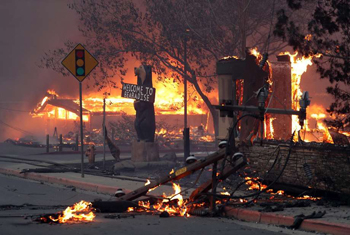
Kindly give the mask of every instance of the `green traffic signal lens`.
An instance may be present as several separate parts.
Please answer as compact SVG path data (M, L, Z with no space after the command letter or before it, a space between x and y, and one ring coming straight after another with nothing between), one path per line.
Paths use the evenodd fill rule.
M84 74L84 69L83 68L79 68L75 71L77 71L77 75L81 76L82 75Z

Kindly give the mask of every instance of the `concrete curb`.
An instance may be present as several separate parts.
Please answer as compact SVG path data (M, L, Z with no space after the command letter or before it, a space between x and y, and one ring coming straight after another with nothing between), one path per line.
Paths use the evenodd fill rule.
M21 173L17 170L0 168L0 173L2 174L16 176L20 178L24 178L39 181L69 186L73 186L80 189L102 193L111 194L113 195L118 188L119 187L115 187L73 180L50 176L42 174L34 173ZM227 216L233 217L237 219L249 222L252 222L268 224L289 226L293 224L294 218L290 216L286 216L272 213L267 213L231 207L227 207L225 210ZM338 235L350 235L350 225L342 224L331 223L314 219L316 220L304 220L300 228L300 229L308 231L314 231ZM123 190L127 193L131 190Z
M76 188L90 191L102 193L109 194L113 195L118 188L119 187L115 187L97 184L85 182L82 182L74 180L56 177L42 174L34 173L20 173L20 171L16 170L0 168L0 173L2 174L15 176L21 178L23 178L50 183L76 187ZM123 190L127 192L129 191L125 190Z
M278 225L291 226L294 221L294 217L281 215L272 213L267 213L249 210L236 208L226 208L225 211L227 216L230 216L243 221L260 223ZM314 231L323 233L327 233L337 235L350 235L350 225L342 224L330 223L325 221L321 221L316 219L312 220L304 220L300 227L301 230L310 231Z

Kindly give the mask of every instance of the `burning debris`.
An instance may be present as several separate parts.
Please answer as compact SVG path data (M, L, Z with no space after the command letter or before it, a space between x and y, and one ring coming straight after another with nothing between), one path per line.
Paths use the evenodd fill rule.
M88 222L92 222L94 219L96 215L95 214L95 210L92 206L92 203L88 202L82 200L82 201L76 203L72 206L67 207L64 211L56 214L46 215L39 217L39 218L35 220L42 223L71 223Z
M243 154L238 153L226 155L227 149L222 149L204 158L179 169L172 169L168 175L162 177L156 181L147 180L144 186L129 193L120 195L115 202L96 202L92 203L82 202L76 204L72 207L68 207L64 212L58 214L41 216L40 222L64 223L75 223L81 221L92 221L95 216L94 212L127 212L133 215L136 213L147 213L159 215L160 217L179 216L189 217L190 215L205 216L222 215L226 206L230 206L248 205L254 203L261 203L265 212L278 211L288 207L299 207L310 206L309 202L321 200L321 198L306 195L294 196L288 194L282 189L272 189L271 184L267 185L263 183L265 179L260 179L259 177L247 176L246 172L251 172L249 167L245 167L243 172L245 176L243 181L239 183L237 187L229 188L223 187L221 192L217 192L219 183L225 182L227 178L243 168L247 163ZM189 189L182 190L180 185L173 182L181 179L200 170L196 183L201 175L201 170L211 165L212 178L195 189L189 198L185 200L182 194ZM147 194L156 188L168 182L172 182L174 193L170 195L164 194L160 197ZM246 185L246 190L241 191L237 195L237 189L243 185ZM277 168L280 174L284 173L284 169ZM132 201L141 197L146 197L146 199ZM239 181L237 173L234 178ZM280 176L274 175L276 181ZM292 142L290 142L289 151L292 147Z
M39 141L33 136L25 136L25 137L13 139L8 139L3 142L7 143L20 146L31 147L44 148L42 147L46 146Z
M174 216L182 216L189 217L189 214L187 212L188 208L187 207L188 200L184 200L182 195L181 194L181 188L179 184L173 183L174 194L168 196L165 194L162 195L163 199L162 200L158 200L154 203L152 205L150 201L139 201L138 203L138 207L130 207L128 208L128 212L141 212L160 213L160 215L165 217ZM147 192L149 192L155 189L156 188L152 188Z
M280 199L282 195L285 199L286 198L301 200L307 200L316 201L321 199L321 197L313 197L308 195L298 196L300 197L295 197L291 195L286 194L284 190L277 190L275 193L273 189L269 189L264 192L272 195L269 199L271 200L275 199L275 196L281 196L279 197ZM244 183L249 186L247 189L248 190L256 190L261 191L265 190L268 186L264 184L261 183L259 177L255 177L253 178L249 177L245 177L246 182Z

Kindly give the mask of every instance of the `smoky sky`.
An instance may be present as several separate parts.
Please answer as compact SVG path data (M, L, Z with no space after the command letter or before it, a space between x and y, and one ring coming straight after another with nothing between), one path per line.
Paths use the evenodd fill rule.
M68 8L66 0L9 0L0 2L0 26L1 30L0 47L1 54L0 63L0 75L1 87L0 98L1 102L27 102L31 103L36 101L42 97L44 91L49 88L57 87L57 83L66 83L65 89L77 89L77 84L75 84L72 78L62 76L54 71L42 69L37 66L42 55L49 50L61 47L66 40L78 38L80 34L77 29L78 19L76 13Z
M37 66L42 56L49 50L63 47L63 43L68 40L74 41L78 41L82 38L81 34L78 30L79 18L76 12L68 8L67 4L70 0L0 0L0 7L0 107L10 107L21 110L32 110L35 106L43 97L47 89L55 89L58 94L69 95L75 94L78 98L78 83L72 76L64 77L58 73L48 69L42 69ZM302 79L302 87L306 90L310 90L310 96L314 98L312 102L328 106L331 100L330 96L326 94L325 88L328 84L326 80L321 81L318 74L315 73L315 69L310 69ZM23 129L30 128L28 125L23 124L22 120L30 118L27 112L10 112L0 108L0 120L12 125L16 125ZM0 141L7 137L13 137L12 133L9 128L0 124Z
M37 102L39 102L47 89L58 89L58 92L78 91L78 84L74 78L70 77L65 77L51 70L42 69L37 66L44 53L51 49L62 47L64 42L69 39L74 41L81 36L77 29L78 21L78 17L75 12L67 7L68 0L1 0L0 3L0 69L0 107L12 108L18 110L32 110ZM8 110L0 109L0 119L6 123L24 128L29 128L25 125L21 125L24 119L29 118L29 114L24 112L12 112ZM6 135L12 136L11 128L0 125L0 141Z

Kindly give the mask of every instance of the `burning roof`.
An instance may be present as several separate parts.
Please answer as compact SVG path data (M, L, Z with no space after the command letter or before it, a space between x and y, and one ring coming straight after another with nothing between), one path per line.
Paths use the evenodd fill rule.
M56 92L52 90L48 90L46 95L33 111L30 113L32 116L36 116L36 115L40 116L43 112L51 112L46 108L51 105L51 106L63 109L78 116L80 112L79 110L79 106L75 100L73 99L62 99L58 98L59 96ZM83 108L83 113L88 113L89 111L88 110Z

